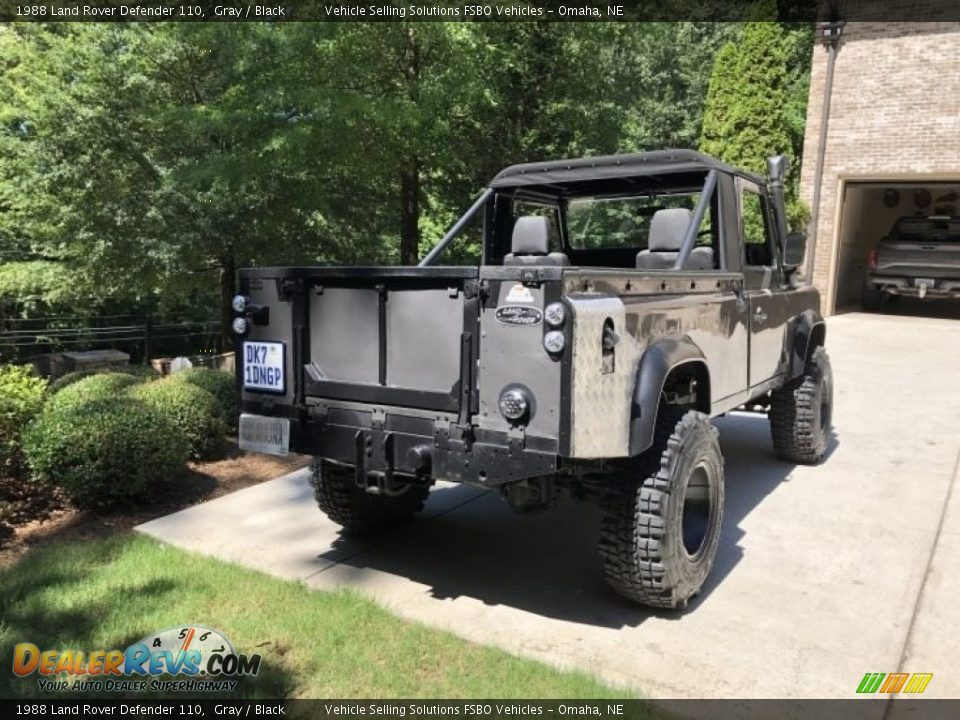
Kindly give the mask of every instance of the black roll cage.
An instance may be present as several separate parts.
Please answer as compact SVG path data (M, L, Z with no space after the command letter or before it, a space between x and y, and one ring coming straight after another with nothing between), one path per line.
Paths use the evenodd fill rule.
M484 234L483 264L487 264L490 258L504 255L493 246L501 228L492 225L502 225L507 214L501 211L500 200L509 198L511 203L517 199L529 199L533 202L542 197L545 203L556 204L560 211L560 232L564 247L569 246L564 236L566 232L566 219L562 203L558 202L569 187L562 185L553 185L548 188L530 187L501 188L488 187L477 198L468 210L450 229L439 242L419 263L419 267L430 267L447 248L482 211L486 226ZM698 203L672 269L676 271L682 270L696 244L698 231L706 214L714 203L714 198L720 200L717 188L720 171L716 168L710 168L706 172ZM722 245L721 232L718 223L712 222L715 229L715 241L719 250ZM627 198L632 194L643 195L628 188L615 193ZM620 178L620 184L630 178ZM647 175L643 178L663 177ZM568 193L574 196L582 193Z

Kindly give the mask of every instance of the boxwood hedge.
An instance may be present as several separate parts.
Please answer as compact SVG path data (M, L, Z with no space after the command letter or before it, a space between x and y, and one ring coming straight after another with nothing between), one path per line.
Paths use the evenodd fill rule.
M239 412L239 397L235 377L232 373L201 367L179 371L171 376L174 381L188 383L204 389L216 398L220 411L221 418L227 427L232 429L237 427Z
M85 378L95 375L103 374L122 373L144 380L160 379L160 374L151 367L142 365L131 365L109 371L98 369L84 369L71 371L52 381L48 387L49 394L53 395L65 388Z
M221 416L220 407L212 394L201 388L186 382L177 382L171 377L156 382L129 387L127 395L150 406L173 422L186 442L191 459L206 459L212 457L220 447L225 436L226 428Z
M49 407L34 420L24 433L23 446L25 457L36 479L61 486L79 506L112 506L141 498L148 491L182 469L187 458L188 447L175 423L162 412L149 404L123 395L88 399Z
M98 373L84 377L61 389L49 398L46 404L45 411L81 404L91 401L113 398L117 396L127 388L142 383L141 378L125 373Z

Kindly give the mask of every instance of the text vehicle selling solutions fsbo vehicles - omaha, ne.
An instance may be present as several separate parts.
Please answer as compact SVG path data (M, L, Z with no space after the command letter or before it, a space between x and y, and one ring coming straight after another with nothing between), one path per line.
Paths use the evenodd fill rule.
M518 165L501 171L460 221L417 267L295 267L242 269L233 305L242 395L240 446L257 452L313 454L312 479L320 509L350 532L376 532L402 524L421 509L433 482L443 480L496 489L519 511L547 508L563 493L599 502L602 513L599 553L606 579L618 593L648 606L682 608L700 589L717 555L724 501L723 458L711 418L738 408L768 414L776 453L791 462L818 463L825 454L831 433L832 379L817 291L798 277L805 236L788 233L782 197L786 158L770 157L767 177L754 176L692 151L673 150ZM477 266L437 265L449 245L464 241L467 228L478 228L483 257Z

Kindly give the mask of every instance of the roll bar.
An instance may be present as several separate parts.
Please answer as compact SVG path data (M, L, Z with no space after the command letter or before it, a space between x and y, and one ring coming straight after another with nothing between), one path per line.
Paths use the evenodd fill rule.
M428 253L418 264L418 267L423 267L430 266L439 256L460 234L466 226L482 208L493 194L493 188L486 188L461 218L453 225L439 242Z

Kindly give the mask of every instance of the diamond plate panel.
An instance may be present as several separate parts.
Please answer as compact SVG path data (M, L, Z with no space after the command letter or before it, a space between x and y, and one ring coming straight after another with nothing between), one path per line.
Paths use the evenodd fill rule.
M629 455L629 431L632 397L638 364L644 347L626 331L626 314L624 305L616 296L597 294L568 296L573 312L572 347L571 456L578 458L604 458L623 457ZM603 326L608 317L613 321L614 330L619 337L614 353L615 360L613 372L604 373L602 346Z

